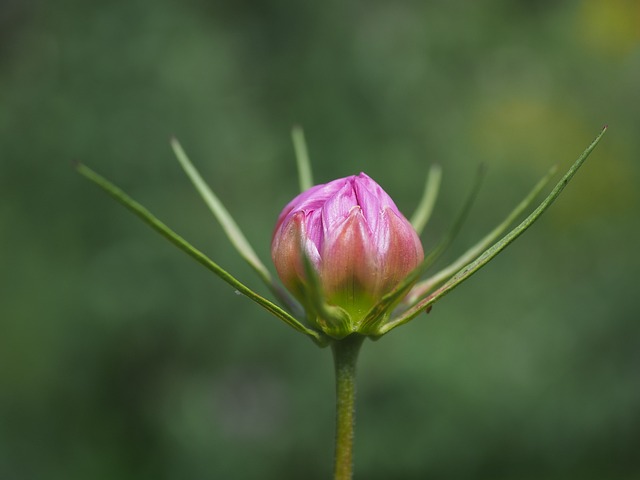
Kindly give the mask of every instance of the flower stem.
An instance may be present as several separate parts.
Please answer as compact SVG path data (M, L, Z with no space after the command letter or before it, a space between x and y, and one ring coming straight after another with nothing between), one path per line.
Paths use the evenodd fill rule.
M334 480L352 480L353 458L353 446L355 411L356 377L356 365L359 351L365 337L357 334L352 334L340 340L336 340L332 345L336 379L336 439L334 473Z

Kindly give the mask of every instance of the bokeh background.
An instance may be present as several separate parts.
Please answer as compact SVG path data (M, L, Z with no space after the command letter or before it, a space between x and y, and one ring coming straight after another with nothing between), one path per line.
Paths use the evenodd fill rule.
M356 477L362 479L640 479L640 329L639 314L640 3L634 0L362 2L147 0L79 1L1 0L0 5L0 479L330 479L333 442L333 376L330 354L283 325L182 254L75 172L69 163L79 159L110 178L247 284L265 291L231 247L174 160L167 141L175 133L266 262L274 219L298 188L289 131L294 122L304 125L318 183L364 170L382 184L408 216L418 201L430 163L443 166L442 192L423 241L432 247L460 207L479 163L488 166L485 184L465 228L440 265L445 265L492 228L555 162L565 169L608 122L610 129L599 147L550 211L508 250L424 316L362 350L356 440Z

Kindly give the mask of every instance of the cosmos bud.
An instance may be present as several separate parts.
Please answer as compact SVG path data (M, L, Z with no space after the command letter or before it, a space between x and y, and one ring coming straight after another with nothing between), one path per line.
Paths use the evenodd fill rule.
M351 325L357 325L373 305L402 281L423 260L424 254L418 235L410 223L400 212L388 194L365 173L335 180L326 184L315 186L297 196L284 209L278 219L272 239L271 253L278 274L283 283L308 311L310 290L310 282L305 273L305 262L312 266L318 280L324 303L342 308L350 317Z

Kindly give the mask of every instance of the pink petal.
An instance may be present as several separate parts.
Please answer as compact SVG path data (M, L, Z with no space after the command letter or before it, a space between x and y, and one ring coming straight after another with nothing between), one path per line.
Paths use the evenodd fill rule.
M370 284L376 284L376 274L379 270L377 255L369 230L360 208L356 206L352 208L348 216L340 225L336 225L325 240L325 244L322 252L321 279L325 292L328 296L338 293L352 298L364 289L368 292Z
M390 208L386 208L382 213L382 225L380 231L385 233L377 238L378 255L382 258L382 272L381 277L385 280L382 288L385 292L390 290L420 264L424 258L423 248L417 234L409 222Z
M302 253L304 251L313 264L317 267L320 261L320 256L318 251L314 244L308 240L306 235L305 216L303 212L298 212L292 215L290 220L277 230L274 236L271 253L273 261L279 276L285 286L290 289L297 297L305 277Z

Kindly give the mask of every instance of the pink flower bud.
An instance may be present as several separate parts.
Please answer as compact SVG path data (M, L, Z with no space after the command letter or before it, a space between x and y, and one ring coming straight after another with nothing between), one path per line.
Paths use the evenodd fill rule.
M351 176L313 187L294 198L284 209L278 219L273 236L271 252L278 274L283 283L306 307L308 303L308 283L305 273L304 253L317 273L325 303L338 306L348 312L355 325L381 297L389 292L423 261L424 253L418 235L410 223L399 211L391 198L380 186L364 173L357 176Z

